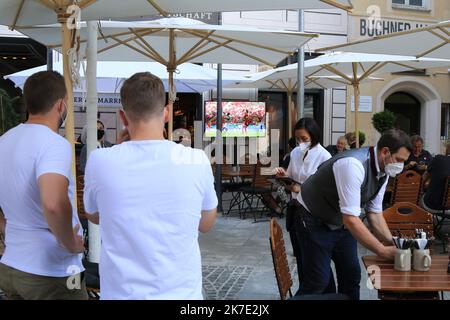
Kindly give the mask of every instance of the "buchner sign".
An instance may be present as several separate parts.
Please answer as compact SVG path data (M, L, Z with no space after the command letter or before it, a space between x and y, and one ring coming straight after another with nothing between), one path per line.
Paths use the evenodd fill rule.
M349 30L350 42L358 39L371 37L385 35L396 32L411 30L417 28L424 27L435 22L414 21L402 19L378 18L370 17L352 16Z

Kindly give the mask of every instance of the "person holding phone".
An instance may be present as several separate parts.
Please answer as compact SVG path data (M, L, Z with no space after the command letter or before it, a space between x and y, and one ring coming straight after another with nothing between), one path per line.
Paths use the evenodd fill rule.
M404 170L413 170L419 173L424 173L427 169L433 159L432 155L428 151L423 149L424 143L423 138L418 135L411 136L411 143L414 148L405 164Z
M294 127L294 132L298 145L291 153L288 169L278 168L276 170L277 177L288 177L300 184L292 183L287 187L292 193L292 201L289 206L286 217L286 227L290 234L290 237L296 259L300 284L302 280L300 249L295 230L295 219L299 216L295 214L298 204L297 198L301 188L301 184L305 181L316 172L318 167L324 162L331 158L330 154L320 143L321 132L320 128L313 118L301 118ZM330 290L335 292L334 280L332 280Z

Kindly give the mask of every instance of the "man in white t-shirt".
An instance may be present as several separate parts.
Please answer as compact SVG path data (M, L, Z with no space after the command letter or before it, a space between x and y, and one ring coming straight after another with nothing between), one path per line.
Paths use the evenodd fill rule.
M136 74L124 82L121 91L123 109L119 113L126 128L121 135L126 141L110 148L98 149L92 152L87 162L85 177L84 206L90 221L100 224L102 243L99 268L101 299L202 299L202 281L201 258L198 240L198 232L208 232L215 222L217 202L212 171L208 158L204 152L165 140L163 134L164 125L168 118L168 108L165 104L165 92L162 80L148 72Z
M0 261L0 287L10 299L87 299L80 253L84 250L78 216L72 203L74 187L71 171L72 153L70 143L57 133L67 113L65 100L67 99L64 79L59 73L44 71L30 76L24 86L24 96L29 115L29 121L8 131L0 139L0 205L6 219L5 241L6 249Z

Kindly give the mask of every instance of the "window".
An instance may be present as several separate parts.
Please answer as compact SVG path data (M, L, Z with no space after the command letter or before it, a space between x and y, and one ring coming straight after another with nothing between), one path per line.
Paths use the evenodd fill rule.
M397 8L413 9L422 10L427 10L428 8L428 1L430 0L392 0L392 7Z

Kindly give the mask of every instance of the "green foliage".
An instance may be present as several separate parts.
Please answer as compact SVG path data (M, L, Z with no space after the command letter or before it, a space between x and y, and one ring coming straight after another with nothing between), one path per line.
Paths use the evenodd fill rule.
M19 114L15 110L15 105L17 101L21 98L17 97L15 98L11 98L6 91L0 88L0 135L1 135L10 129L18 125L20 120Z
M362 131L359 130L359 145L360 147L363 146L366 140L366 134ZM356 131L354 134L356 135Z
M396 118L394 113L390 112L392 111L385 110L385 111L377 113L374 114L372 118L372 122L376 130L381 134L386 131L390 129L394 128Z

